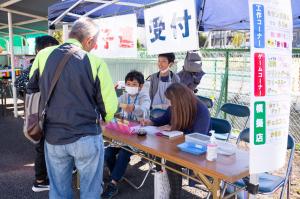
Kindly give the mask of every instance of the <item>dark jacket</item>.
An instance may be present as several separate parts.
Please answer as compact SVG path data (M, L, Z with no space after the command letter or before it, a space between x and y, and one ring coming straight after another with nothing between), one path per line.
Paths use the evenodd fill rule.
M210 128L210 114L208 109L207 106L202 103L203 102L198 101L197 106L197 113L193 124L191 129L185 129L183 130L185 134L187 134L197 132L203 134L208 135ZM155 126L157 126L170 125L171 117L172 112L170 106L166 111L164 115L158 118L151 119Z
M39 52L32 66L30 73L30 79L26 89L28 93L41 91L41 95L40 110L42 110L46 100L55 71L56 67L67 51L72 47L81 47L70 59L66 65L54 90L48 106L44 129L46 141L51 144L58 145L72 143L82 137L89 135L96 135L101 133L101 129L97 121L101 118L106 121L112 119L117 109L118 102L111 78L107 67L104 61L97 57L83 50L80 42L74 39L70 39L64 44L60 46L49 47Z

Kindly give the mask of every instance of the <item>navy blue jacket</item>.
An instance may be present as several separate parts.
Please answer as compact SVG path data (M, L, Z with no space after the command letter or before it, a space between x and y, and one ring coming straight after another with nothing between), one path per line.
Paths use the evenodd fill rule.
M197 106L197 113L193 124L191 129L185 129L182 131L186 134L188 134L196 132L203 134L208 135L210 127L210 114L208 109L207 106L202 103L203 102L198 101ZM172 112L170 107L169 107L164 115L158 118L153 118L152 121L156 127L157 126L170 125L171 117Z

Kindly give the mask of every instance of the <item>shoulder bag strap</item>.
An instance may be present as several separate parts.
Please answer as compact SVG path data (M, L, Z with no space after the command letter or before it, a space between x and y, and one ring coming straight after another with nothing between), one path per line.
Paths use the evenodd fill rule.
M59 64L56 69L55 72L54 76L51 82L51 86L48 94L47 99L45 102L45 106L43 111L43 115L50 99L54 89L60 77L65 66L71 57L78 49L77 49L73 47L64 55L63 59L59 62Z

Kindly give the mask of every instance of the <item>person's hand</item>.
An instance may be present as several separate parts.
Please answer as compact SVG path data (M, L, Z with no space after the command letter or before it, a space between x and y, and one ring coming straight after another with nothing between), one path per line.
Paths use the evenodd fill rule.
M135 107L134 104L121 104L120 106L125 112L129 113L133 112Z
M141 125L144 126L149 126L153 125L153 122L151 120L147 119L141 119L140 122Z
M171 126L169 125L163 125L165 126L161 126L158 128L162 131L171 131Z
M104 128L107 123L108 122L102 121L104 120L99 120L100 127L103 128Z

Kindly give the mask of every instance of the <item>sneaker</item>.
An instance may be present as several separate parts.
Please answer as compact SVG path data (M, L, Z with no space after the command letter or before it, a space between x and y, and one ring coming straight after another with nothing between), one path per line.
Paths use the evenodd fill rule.
M38 183L39 182L35 181L32 187L32 191L37 192L47 191L50 190L49 180L48 179L46 180L42 181L44 182Z
M102 196L102 199L110 199L117 195L118 194L118 190L117 185L113 184L114 183L109 183L104 191L101 196Z

